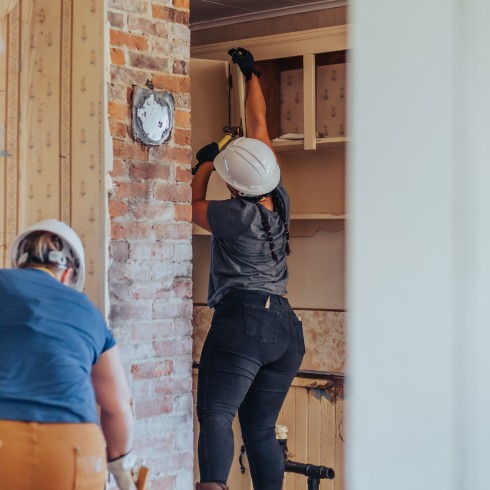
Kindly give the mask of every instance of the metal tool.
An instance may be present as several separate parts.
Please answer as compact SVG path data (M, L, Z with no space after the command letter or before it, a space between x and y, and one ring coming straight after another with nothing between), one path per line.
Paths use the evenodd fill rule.
M319 466L306 463L301 463L289 460L289 454L287 446L287 427L278 425L276 428L276 437L283 451L285 460L285 472L290 472L303 475L307 477L308 490L320 490L320 479L332 479L335 477L335 473L334 469L324 466Z
M243 134L242 124L241 121L239 126L224 126L223 131L226 135L218 142L218 146L221 152L225 148L228 143L236 137L240 137L244 135Z
M223 131L226 135L217 143L220 151L222 151L234 138L238 137L243 136L242 122L239 126L224 126ZM191 171L192 175L195 175L199 167L200 163L198 163L192 167Z
M324 466L320 466L292 461L288 459L290 455L287 446L287 427L283 425L276 425L276 438L283 452L285 461L285 472L289 472L303 475L307 477L308 490L320 490L320 479L332 479L335 477L335 473L334 469ZM239 460L240 470L242 474L246 471L243 461L243 456L246 451L244 446L242 446L240 452Z

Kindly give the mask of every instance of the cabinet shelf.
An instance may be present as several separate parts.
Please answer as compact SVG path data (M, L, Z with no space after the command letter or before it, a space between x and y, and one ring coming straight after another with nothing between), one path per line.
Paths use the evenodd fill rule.
M291 224L290 226L291 236L300 237L309 237L313 236L318 232L322 230L330 232L337 232L345 229L345 223L347 219L347 215L343 213L317 213L297 214L293 213L291 216Z
M291 236L312 236L320 230L332 231L333 232L342 230L346 227L344 222L347 220L347 215L343 213L293 213L290 218L291 220ZM209 236L212 234L195 224L193 224L193 235L204 236Z
M294 213L290 216L291 221L298 220L347 220L346 214L342 213L302 213L298 214Z
M317 149L344 149L346 145L349 141L349 137L334 137L330 138L316 138L316 145ZM304 150L304 140L303 139L299 140L275 140L271 142L276 152L295 151L300 151Z

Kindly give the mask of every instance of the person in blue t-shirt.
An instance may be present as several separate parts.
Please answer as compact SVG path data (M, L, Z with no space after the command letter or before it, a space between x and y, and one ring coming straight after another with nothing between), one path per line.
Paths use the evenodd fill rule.
M288 275L290 203L288 194L282 183L278 163L270 140L266 123L266 106L253 56L244 48L229 50L233 62L237 63L245 76L247 88L246 111L247 137L234 140L220 153L217 143L208 144L197 153L198 162L192 185L192 206L194 222L211 233L211 259L209 281L208 305L215 309L210 330L204 344L199 365L197 411L200 428L198 447L200 482L196 484L196 490L226 490L228 477L233 458L234 442L232 423L238 411L242 435L248 458L253 485L255 489L282 490L285 463L282 449L275 438L275 423L289 388L301 364L305 349L302 325L285 297ZM206 200L207 185L213 169L225 180L232 198L221 201Z
M84 251L80 239L72 229L60 221L50 219L35 224L19 235L13 245L11 254L13 270L0 270L0 489L5 490L62 490L74 488L102 490L105 486L107 461L120 489L135 489L130 473L124 469L133 465L135 457L130 453L133 440L133 419L129 392L116 342L98 310L82 292L84 281ZM100 406L100 429L96 403Z

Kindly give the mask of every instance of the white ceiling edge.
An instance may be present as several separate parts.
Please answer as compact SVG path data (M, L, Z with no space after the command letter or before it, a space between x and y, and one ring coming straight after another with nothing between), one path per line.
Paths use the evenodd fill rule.
M211 21L197 22L190 25L191 31L196 31L211 28L219 27L244 22L254 21L264 19L313 11L326 9L327 8L343 7L348 5L348 0L324 0L311 5L283 7L250 14L242 14Z

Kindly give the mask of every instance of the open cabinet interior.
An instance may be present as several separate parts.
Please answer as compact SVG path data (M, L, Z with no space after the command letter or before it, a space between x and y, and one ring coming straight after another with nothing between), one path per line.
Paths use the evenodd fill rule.
M261 75L260 79L267 105L268 130L280 162L282 179L291 197L291 243L292 253L289 258L290 277L288 291L292 306L298 309L345 310L345 158L347 141L346 98L347 50L344 33L337 36L343 38L332 43L332 51L328 51L328 44L323 46L324 51L316 53L306 47L304 53L298 54L296 44L286 42L275 52L266 41L252 49ZM200 83L193 83L192 104L193 134L192 145L194 155L202 146L212 141L218 141L223 135L223 125L246 125L244 112L245 96L243 77L226 58L217 46L202 55L216 55L216 60L196 58L191 59L191 76ZM209 267L209 233L194 225L194 303L206 305ZM213 172L208 188L207 199L229 199L229 193L223 181ZM292 56L283 56L289 50ZM230 91L230 73L232 77Z

